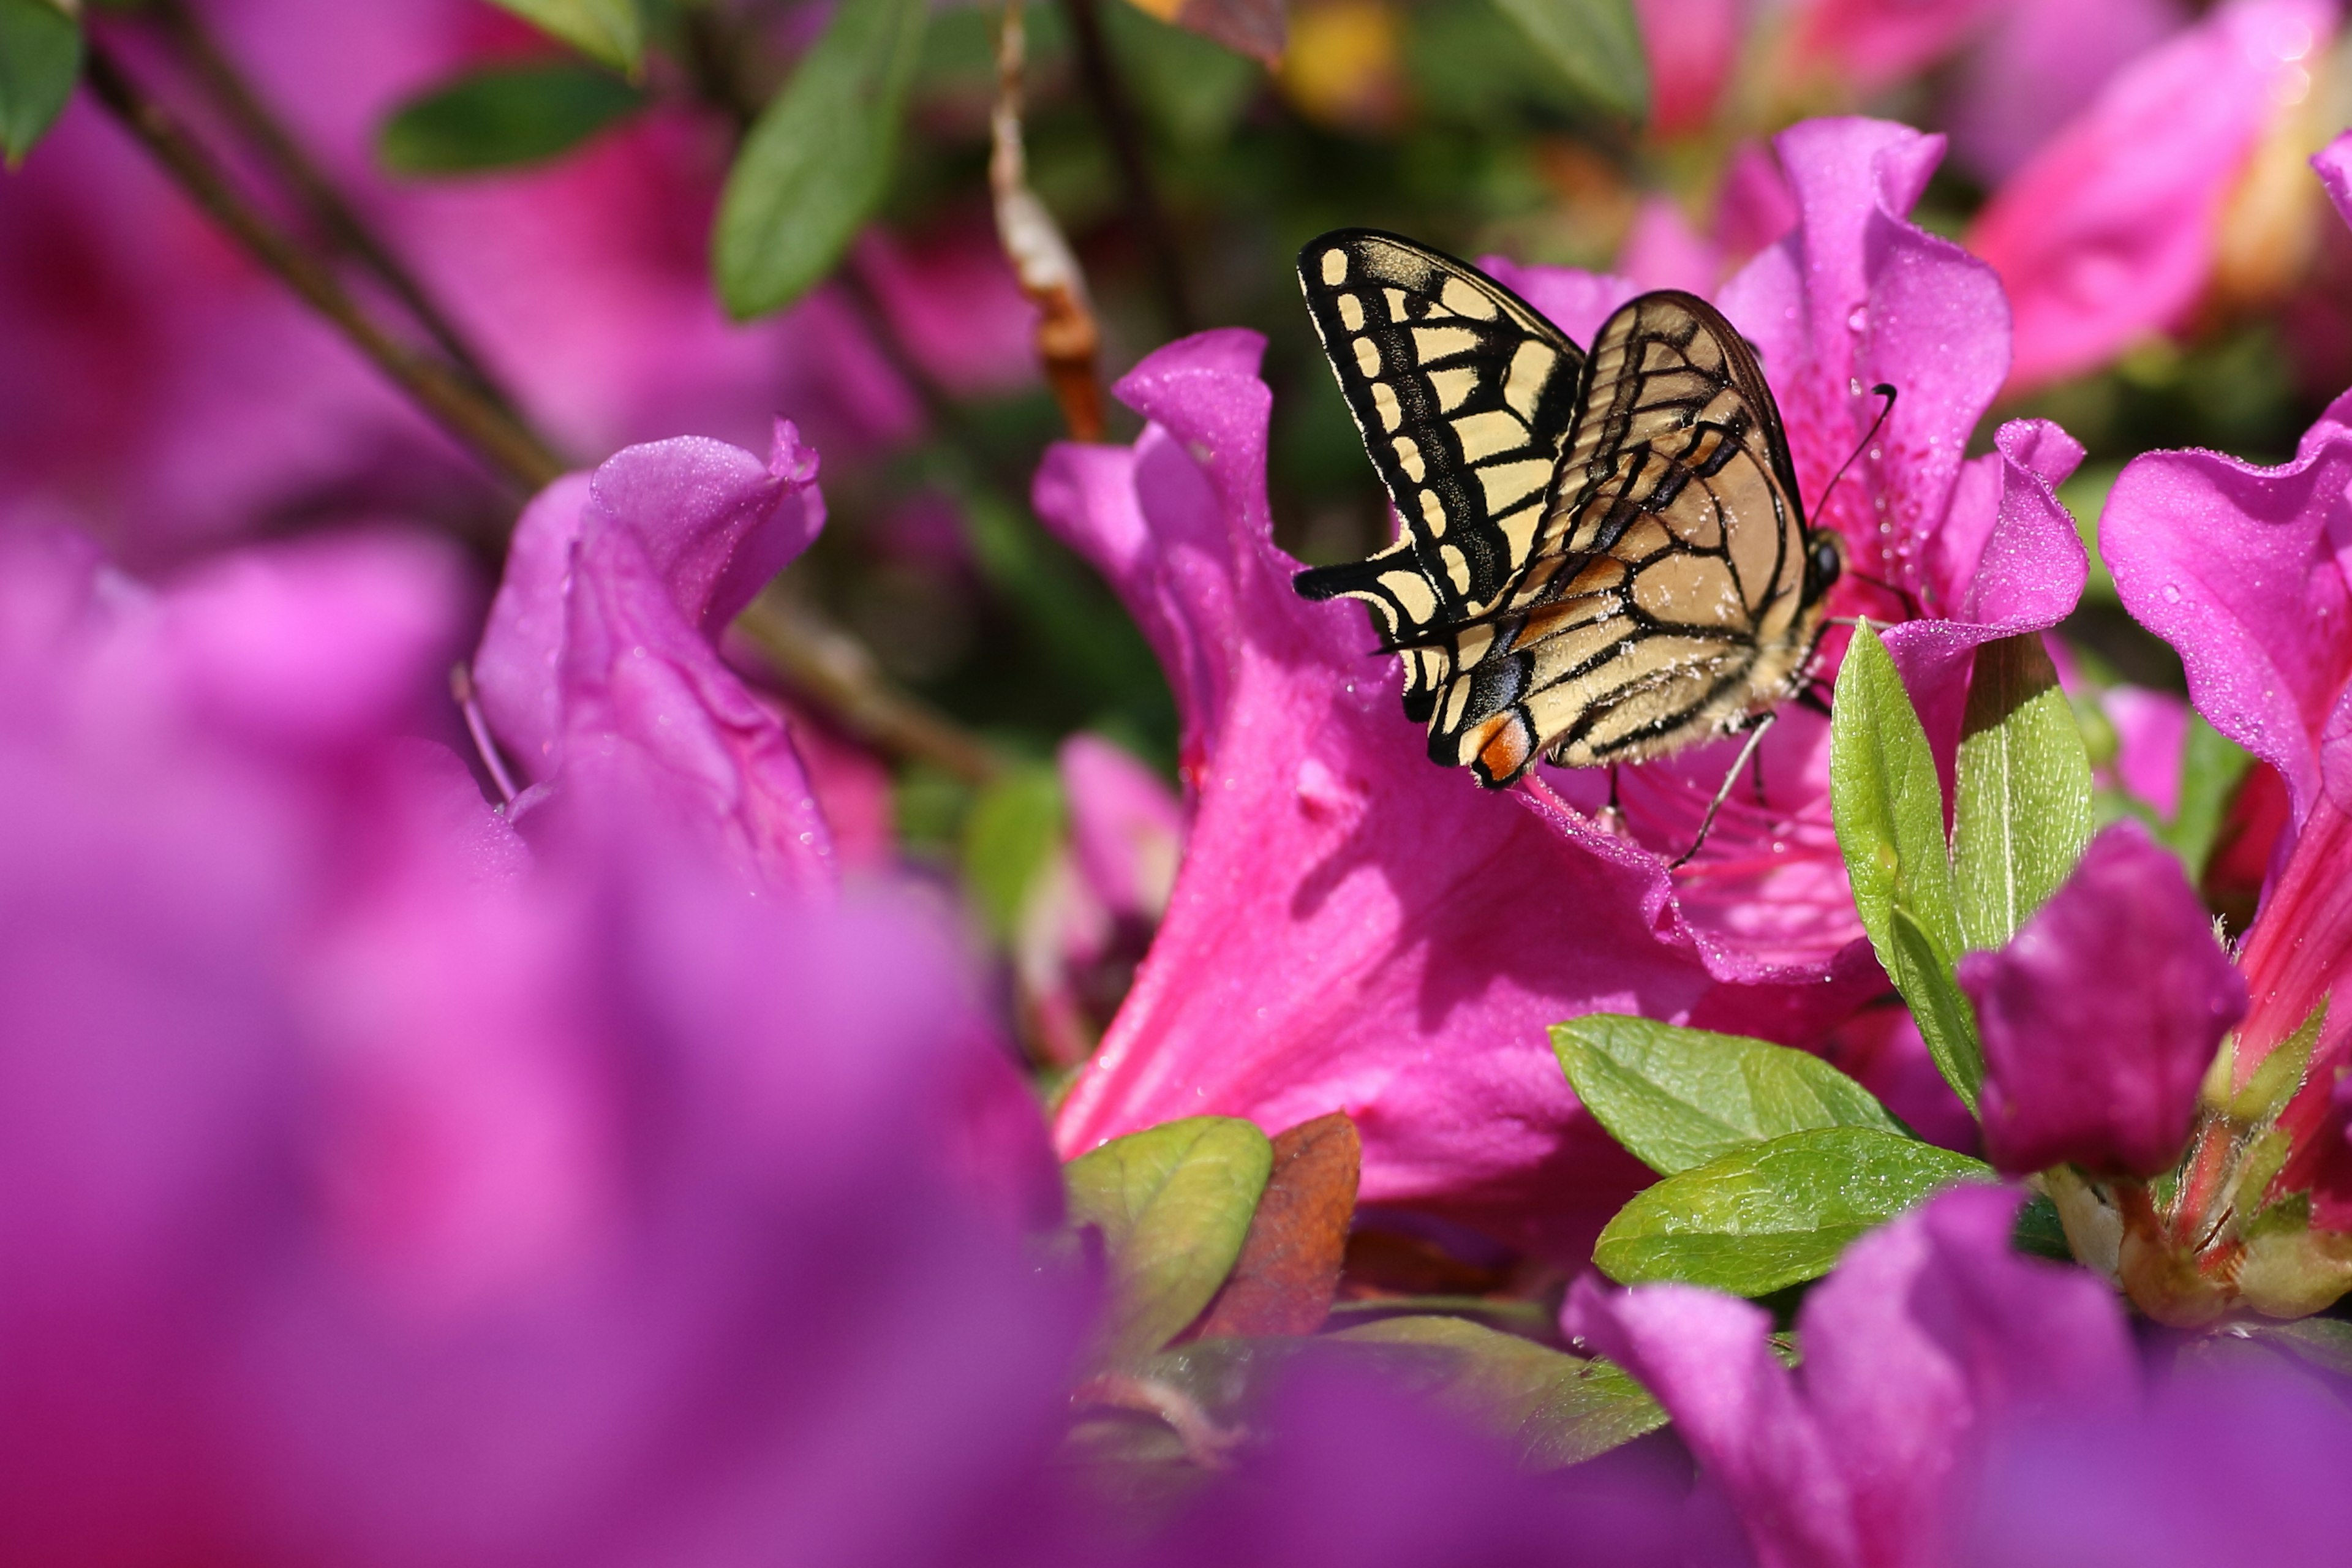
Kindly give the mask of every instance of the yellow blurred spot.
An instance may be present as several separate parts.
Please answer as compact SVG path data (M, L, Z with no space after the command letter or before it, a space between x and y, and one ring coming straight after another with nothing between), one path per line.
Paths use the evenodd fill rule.
M1295 8L1289 19L1289 42L1277 79L1282 91L1303 116L1320 123L1348 130L1377 131L1393 128L1403 117L1406 98L1402 60L1402 23L1396 9L1381 0L1324 0Z
M2278 300L2304 278L2315 257L2322 224L2335 221L2307 161L2341 127L2338 115L2346 87L2344 49L2314 62L2315 72L2298 66L2284 67L2273 89L2279 108L2221 213L2210 302L2228 313L2259 308ZM2305 37L2290 59L2308 55L2311 41Z

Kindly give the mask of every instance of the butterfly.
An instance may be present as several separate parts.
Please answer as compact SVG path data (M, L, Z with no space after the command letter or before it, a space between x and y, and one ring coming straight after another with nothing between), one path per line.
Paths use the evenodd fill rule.
M1298 270L1311 316L1368 452L1403 523L1399 539L1368 560L1302 571L1294 585L1307 599L1355 598L1369 605L1384 647L1404 655L1406 714L1428 725L1431 759L1471 768L1482 785L1506 787L1543 755L1568 766L1595 766L1661 757L1718 735L1753 727L1805 687L1843 555L1836 535L1807 527L1782 421L1752 347L1710 303L1676 289L1644 293L1616 310L1587 353L1510 289L1465 262L1393 235L1354 228L1325 234L1301 250Z

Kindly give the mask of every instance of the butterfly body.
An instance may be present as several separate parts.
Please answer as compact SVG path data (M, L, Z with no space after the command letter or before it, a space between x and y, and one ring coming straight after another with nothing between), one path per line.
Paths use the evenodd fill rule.
M1404 527L1395 543L1366 561L1302 572L1297 585L1307 597L1358 597L1406 662L1405 711L1429 726L1431 757L1500 788L1545 754L1568 766L1592 766L1656 758L1748 724L1803 687L1842 559L1834 536L1807 529L1780 415L1750 347L1707 302L1675 290L1641 295L1610 316L1587 353L1505 287L1468 265L1395 237L1351 229L1314 240L1301 254L1301 281L1341 388Z

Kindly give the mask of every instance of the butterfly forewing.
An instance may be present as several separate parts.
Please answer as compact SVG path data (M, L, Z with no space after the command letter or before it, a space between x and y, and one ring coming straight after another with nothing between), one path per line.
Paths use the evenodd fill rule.
M1598 336L1530 565L1514 584L1481 647L1483 668L1464 667L1437 701L1432 755L1475 767L1484 780L1505 782L1545 752L1567 765L1594 765L1660 755L1721 731L1786 694L1810 654L1820 606L1807 593L1808 537L1777 410L1749 347L1709 304L1684 293L1664 291L1642 296L1614 313Z
M1348 594L1369 598L1395 620L1394 634L1449 623L1488 609L1523 569L1533 551L1551 477L1574 412L1574 394L1582 355L1573 343L1517 295L1474 268L1396 237L1356 229L1325 236L1301 252L1300 275L1309 309L1364 444L1403 522L1419 585L1390 580L1405 569L1402 558L1376 557L1383 570L1368 578L1360 564L1303 573L1299 591L1316 598Z

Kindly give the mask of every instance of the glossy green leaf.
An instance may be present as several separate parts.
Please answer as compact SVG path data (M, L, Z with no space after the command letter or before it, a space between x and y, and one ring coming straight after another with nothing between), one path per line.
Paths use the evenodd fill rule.
M1882 963L1913 1010L1940 1069L1972 1110L1982 1072L1972 1018L1951 979L1951 966L1963 946L1957 896L1944 828L1942 793L1931 750L1895 664L1873 629L1865 624L1854 633L1838 676L1832 719L1831 783L1833 817L1858 913ZM1899 930L1898 912L1911 928Z
M974 802L964 822L961 858L964 886L991 933L1002 941L1011 940L1039 878L1048 870L1064 837L1066 809L1057 773L1047 766L1018 768L991 785Z
M1405 1317L1353 1328L1331 1337L1351 1344L1412 1347L1433 1354L1415 1380L1434 1402L1510 1442L1522 1467L1531 1470L1561 1468L1601 1454L1665 1425L1666 1415L1654 1399L1622 1370L1609 1362L1580 1358L1454 1317Z
M1107 1360L1129 1361L1159 1350L1201 1314L1234 1265L1272 1166L1271 1142L1255 1124L1235 1118L1202 1117L1171 1122L1109 1142L1070 1163L1065 1169L1071 1225L1099 1229L1108 1267L1111 1301L1102 1345Z
M1906 907L1897 904L1892 913L1892 947L1885 964L1892 980L1908 1005L1931 1058L1972 1114L1976 1109L1984 1072L1980 1044L1970 1003L1958 987L1949 963L1936 952L1932 942Z
M1969 948L2000 947L2070 875L2093 829L2093 787L2089 756L2079 727L2038 632L1989 641L1978 647L1957 762L1952 858L1963 939Z
M1664 1180L1641 1193L1611 1221L1597 1243L1593 1261L1611 1278L1628 1284L1672 1280L1756 1297L1826 1274L1852 1240L1954 1182L1990 1178L1984 1163L1903 1135L1863 1128L1833 1128L1801 1132L1741 1150Z
M12 171L48 130L68 100L81 72L84 42L79 23L48 0L0 0L0 153Z
M493 0L497 4L594 59L635 76L642 66L646 31L642 0Z
M1636 121L1647 117L1651 89L1646 54L1630 0L1496 0L1496 6L1517 26L1531 44L1584 99L1601 108Z
M720 298L738 319L760 315L789 304L829 273L883 195L890 176L907 92L919 65L929 0L843 0L826 27L753 127L728 177L714 231L713 261Z
M635 77L643 64L646 29L643 0L493 0L497 4L593 58Z
M409 176L460 174L526 164L557 157L642 106L642 95L607 72L580 64L550 63L486 69L459 78L405 102L387 120L378 134L379 158L388 169Z
M1553 1047L1580 1100L1628 1151L1664 1176L1699 1166L1737 1150L1801 1131L1838 1126L1866 1127L1898 1134L1906 1131L1868 1090L1816 1056L1759 1040L1678 1027L1641 1017L1592 1015L1551 1026Z

